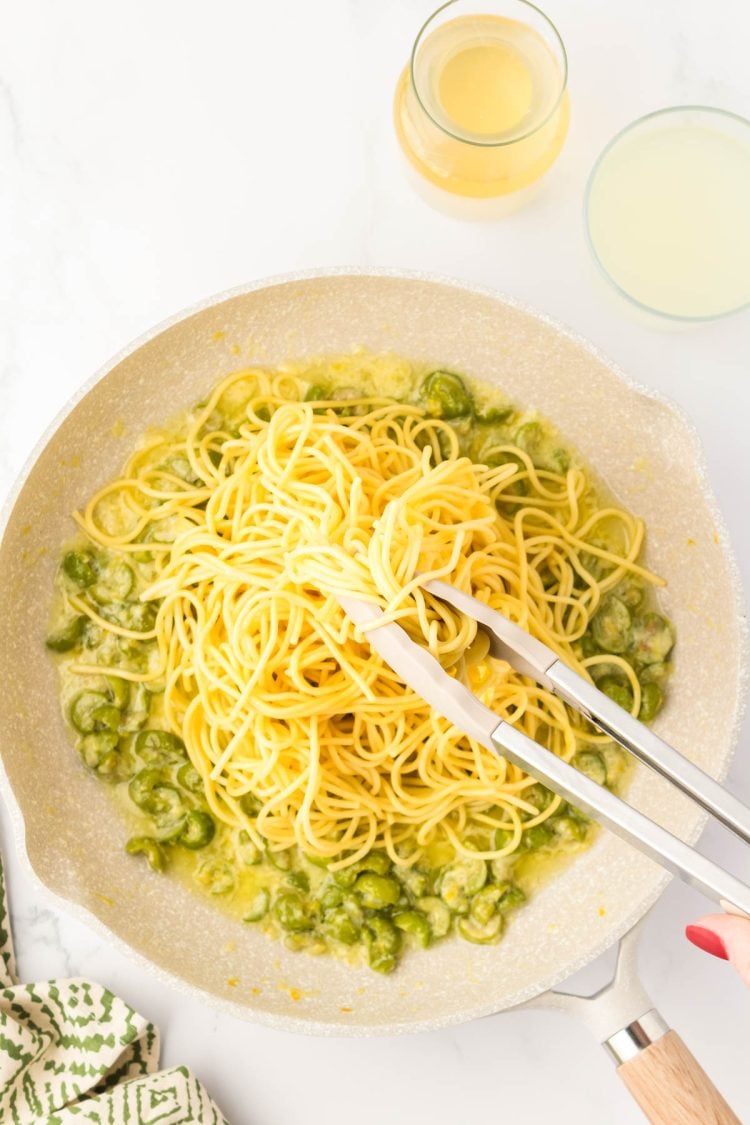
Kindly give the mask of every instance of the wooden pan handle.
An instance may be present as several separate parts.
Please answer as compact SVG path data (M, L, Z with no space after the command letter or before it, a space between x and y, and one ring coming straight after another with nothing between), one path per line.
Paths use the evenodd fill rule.
M618 1067L618 1072L630 1092L652 1125L743 1125L737 1117L676 1032L670 1030Z

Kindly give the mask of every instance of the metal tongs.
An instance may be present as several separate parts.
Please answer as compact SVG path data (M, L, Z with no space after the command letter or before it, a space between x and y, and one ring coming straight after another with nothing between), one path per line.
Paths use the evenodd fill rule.
M436 710L478 743L510 760L667 869L714 900L729 912L750 915L750 887L517 729L491 711L395 623L390 622L366 631L367 641L400 678ZM750 844L750 810L727 790L598 689L563 663L552 650L495 610L446 582L430 579L421 588L483 625L491 637L490 653L561 697L638 759L663 776L743 840ZM377 606L341 594L339 603L356 625L374 624L383 614Z

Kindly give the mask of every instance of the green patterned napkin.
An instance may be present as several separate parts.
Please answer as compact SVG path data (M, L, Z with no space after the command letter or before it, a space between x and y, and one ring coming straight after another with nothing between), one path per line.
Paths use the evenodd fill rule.
M0 857L0 1122L16 1125L66 1125L89 1122L99 1125L182 1125L189 1122L229 1125L203 1088L184 1066L158 1072L159 1031L104 987L84 979L38 982L24 985L16 983L14 959L2 866Z

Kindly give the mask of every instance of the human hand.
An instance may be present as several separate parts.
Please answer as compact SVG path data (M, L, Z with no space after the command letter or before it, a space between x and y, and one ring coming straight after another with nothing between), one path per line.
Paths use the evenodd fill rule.
M730 962L746 986L750 987L750 919L728 914L713 914L700 919L697 923L686 928L686 938L699 948L715 956Z

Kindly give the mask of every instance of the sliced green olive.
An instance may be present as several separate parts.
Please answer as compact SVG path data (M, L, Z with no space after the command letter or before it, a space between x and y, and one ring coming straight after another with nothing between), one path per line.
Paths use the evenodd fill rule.
M477 412L475 416L476 422L480 425L486 425L501 424L507 422L512 416L515 409L511 406L505 406L503 407L490 407L486 410Z
M202 778L198 770L193 766L191 762L186 762L178 768L176 779L179 785L188 792L194 794L202 794L204 790Z
M510 877L514 862L523 849L520 843L518 849L502 857L495 858L489 861L490 869L490 876L493 881L497 883L503 883Z
M345 888L352 888L360 873L366 871L381 875L386 875L391 871L392 863L386 853L379 851L372 851L362 859L353 864L337 870L332 873L334 879L337 884Z
M133 588L135 579L133 570L128 563L121 559L115 558L110 558L100 567L91 591L96 600L101 603L121 602L127 599Z
M323 889L319 900L321 909L325 912L336 909L341 906L344 901L344 891L338 886L334 884L330 884Z
M476 894L471 901L469 915L472 921L482 926L487 925L496 913L502 893L502 887L490 883Z
M440 883L440 895L444 903L452 910L457 913L468 913L470 898L484 886L487 878L487 865L483 859L471 860L459 860L447 867L442 875Z
M322 926L322 930L328 937L347 945L355 944L360 938L361 930L352 919L346 909L340 906L327 911Z
M661 707L663 700L663 696L660 686L655 682L647 682L642 685L641 702L638 718L643 722L650 722L655 716Z
M82 641L88 619L82 615L78 615L69 620L46 639L46 647L54 652L61 653L70 651L78 646Z
M643 666L639 671L639 678L642 685L651 682L657 684L663 692L672 671L672 665L668 662L656 662Z
M611 790L616 791L628 768L631 758L624 750L613 744L602 749L602 755L605 760L607 775L607 787Z
M310 853L303 853L307 862L314 866L325 870L331 862L331 857L318 855L314 855Z
M242 920L249 923L261 921L267 914L270 902L270 896L269 891L265 888L260 888L255 894L248 906L247 910L243 916Z
M396 966L401 945L401 936L399 930L387 919L379 915L374 915L369 919L365 929L365 939L368 955L368 963L373 970L385 974L390 973Z
M223 895L232 892L236 885L236 878L230 866L226 861L219 859L206 859L195 872L195 879L213 895Z
M671 624L663 617L656 613L650 613L634 622L630 637L630 651L637 663L650 665L664 662L674 646L675 641L674 634Z
M391 877L378 875L373 872L363 872L357 879L354 885L354 891L361 900L364 906L369 909L380 909L397 903L401 895L401 888L397 880Z
M134 748L136 753L144 761L151 765L167 765L183 758L185 753L184 743L171 732L157 729L140 730L135 739Z
M635 579L631 579L626 584L618 586L617 591L618 598L631 609L637 608L642 602L644 595L644 589L642 584Z
M150 550L146 549L146 545L152 542L153 538L151 526L137 541L144 544L144 549L132 553L131 557L133 562L150 566L154 560L154 552Z
M430 416L446 419L451 419L471 415L474 409L473 398L458 375L447 371L437 370L427 376L420 388L420 398Z
M585 841L588 835L588 824L584 821L572 816L555 817L552 821L552 827L557 837L562 840L569 841L581 842Z
M372 872L381 875L387 874L391 871L392 863L387 853L377 850L373 850L356 864L357 870Z
M148 529L146 542L150 541L159 544L169 544L174 543L181 532L188 526L183 518L177 515L172 515L153 522Z
M498 497L497 503L500 510L505 510L503 506L511 497L519 498L527 496L530 491L530 482L526 479L518 479L519 475L527 472L527 468L519 456L507 452L489 453L485 454L483 450L481 461L491 468L507 464L512 464L516 466L517 472L504 482ZM508 510L514 510L511 504Z
M129 784L128 793L134 804L145 811L152 811L149 807L154 789L168 783L168 777L163 771L153 768L145 768L136 773Z
M592 621L592 631L595 641L603 651L618 654L626 651L630 637L631 617L629 609L619 598L610 595L601 606Z
M171 785L156 786L152 791L150 802L145 810L152 816L159 831L159 839L173 841L181 837L186 821L186 807L181 793Z
M136 836L131 838L126 842L125 849L128 854L134 855L143 854L146 858L150 867L155 871L160 872L164 870L166 863L166 855L164 849L156 839L148 836Z
M108 676L106 678L108 694L114 706L122 711L127 707L130 697L130 685L128 681L120 677Z
M552 830L547 821L545 821L523 831L521 847L528 851L536 850L548 844L552 838Z
M291 849L279 850L268 846L266 850L266 857L271 864L280 871L289 871L292 865L293 855Z
M629 685L612 675L606 675L597 681L597 687L606 695L625 710L631 711L633 704L633 694Z
M502 935L504 927L504 916L500 913L495 913L486 924L481 924L471 918L462 917L458 921L458 931L461 937L474 944L485 945L497 943Z
M183 846L192 850L198 850L208 845L214 837L216 830L215 822L209 814L202 810L191 810L186 817L181 831L178 837L178 842Z
M110 643L114 643L125 658L125 663L137 672L145 672L150 667L150 655L157 647L154 640L144 642L139 639L135 639L123 637L110 638Z
M431 453L435 463L439 463L447 458L450 452L450 444L447 435L441 431L437 433L436 432L425 429L415 434L414 441L417 448L421 451L428 449Z
M432 935L437 939L447 935L450 929L452 918L451 912L442 899L435 896L426 896L417 900L417 908L426 915Z
M86 734L98 731L117 731L120 720L120 711L110 703L107 697L101 693L90 691L83 691L73 699L70 709L70 719L73 726L81 733Z
M605 762L601 754L596 751L590 750L584 750L577 753L573 760L573 765L581 772L600 785L605 785L607 781L607 772Z
M394 925L400 930L412 936L417 944L422 948L427 948L430 944L432 937L429 921L424 913L415 910L397 912L392 919Z
M255 818L262 809L262 803L258 797L252 792L248 792L239 797L239 804L241 809L245 815L251 818Z
M151 679L143 683L143 686L150 696L163 694L165 690L165 682L163 678L158 678L153 680ZM142 642L137 642L140 647L144 647Z
M126 712L122 720L121 729L128 732L134 732L140 730L149 717L151 695L143 683L137 683L132 691Z
M310 883L309 876L303 871L290 871L285 880L285 883L290 886L305 893L309 892L310 888Z
M396 867L394 872L412 897L417 898L423 896L427 893L429 885L429 879L426 874L413 867Z
M116 776L120 762L120 755L118 749L118 734L110 732L103 731L86 734L81 740L78 747L82 760L87 767L101 776L113 780L118 780Z
M514 909L526 901L526 895L522 888L516 884L511 882L505 882L500 884L501 896L498 905L499 910L508 911Z
M70 551L65 554L62 563L63 572L74 584L82 588L90 587L97 580L98 568L95 556L90 551Z
M523 792L523 798L531 804L540 812L548 808L556 796L550 789L540 783L536 783Z
M592 656L600 654L598 646L590 634L586 633L576 645L577 653L581 659L586 659Z
M336 413L342 417L351 417L356 415L360 415L366 412L366 407L362 406L354 406L349 404L354 400L362 399L365 395L361 388L350 386L343 386L335 388L330 397L338 403L344 403L347 405L337 406L334 408Z
M202 483L202 478L196 476L191 463L187 457L177 454L163 463L160 467L166 472L178 477L186 483L193 485L197 485Z
M241 863L246 866L255 866L260 863L263 857L263 852L255 844L248 833L244 830L240 830L237 840L236 853Z
M588 551L582 551L579 557L579 564L595 582L603 578L612 568L612 564L600 556ZM612 550L613 545L605 538L595 537L589 541L591 547L601 550ZM590 586L590 579L576 571L574 585L576 589L584 589Z
M491 883L480 890L471 901L471 907L469 911L469 917L481 926L488 926L498 910L511 910L526 900L526 896L516 883L505 882Z
M359 899L353 893L345 892L342 904L348 915L351 918L355 925L361 928L364 923L365 917L365 911Z
M308 905L298 893L288 892L278 896L274 904L274 913L282 928L290 932L300 932L312 930L314 923L314 918Z
M529 455L536 468L552 472L561 473L567 472L570 462L569 456L539 422L528 422L521 426L515 434L514 441L517 446Z
M306 390L303 401L310 402L322 401L331 399L331 391L329 387L321 384L311 384Z
M87 617L83 621L81 629L81 640L84 647L90 649L98 648L104 642L106 635L105 630L100 626Z
M145 633L153 630L157 615L157 608L151 602L114 602L101 605L101 616L106 620L121 627L139 633Z
M512 839L512 833L505 829L499 828L494 830L492 837L492 846L493 850L503 850L509 845Z
M619 684L625 683L623 671L621 667L612 663L606 662L599 662L590 666L588 670L597 687L604 680L609 677Z

